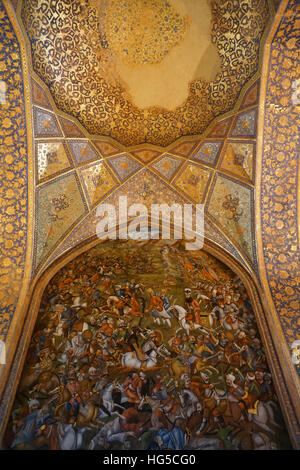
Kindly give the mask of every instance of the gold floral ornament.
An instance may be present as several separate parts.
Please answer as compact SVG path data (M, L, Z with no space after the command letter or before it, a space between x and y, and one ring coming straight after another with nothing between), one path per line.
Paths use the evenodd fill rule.
M182 17L169 2L162 0L151 1L147 0L128 0L125 2L118 0L100 0L98 8L99 16L99 27L101 43L104 48L109 47L115 55L120 56L126 63L134 65L160 63L173 47L183 40L189 25L189 20L188 16Z
M1 214L0 231L0 340L5 340L8 333L13 315L21 292L24 274L28 221L27 188L28 151L26 131L25 103L21 54L19 43L12 24L6 11L3 2L0 2L1 39L0 44L0 137L0 210Z
M235 196L231 194L227 194L226 196L225 194L225 199L222 205L223 208L227 209L230 213L230 215L228 215L228 218L233 220L236 222L238 222L243 213L243 210L239 208L239 204L240 200L238 196Z

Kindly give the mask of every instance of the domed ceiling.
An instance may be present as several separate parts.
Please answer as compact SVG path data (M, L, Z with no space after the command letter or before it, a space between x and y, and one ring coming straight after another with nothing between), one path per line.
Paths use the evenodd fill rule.
M123 145L130 146L145 143L166 146L183 136L201 135L215 118L232 110L243 88L258 70L259 52L261 41L271 14L268 0L167 0L24 0L22 4L22 17L31 45L34 70L48 87L58 109L77 118L90 134L111 137Z

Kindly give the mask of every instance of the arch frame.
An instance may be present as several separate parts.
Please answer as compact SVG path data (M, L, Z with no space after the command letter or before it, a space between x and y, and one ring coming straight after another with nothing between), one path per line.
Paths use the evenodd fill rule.
M300 448L299 441L299 429L297 421L297 407L290 393L293 382L293 377L287 378L282 366L282 350L272 336L270 325L272 318L269 314L264 294L258 282L245 268L242 264L217 244L208 239L204 239L204 245L202 249L222 262L234 272L241 279L248 293L254 312L261 339L266 352L267 360L272 375L275 388L288 432L294 448ZM95 246L104 243L109 243L109 239L101 241L94 235L73 247L52 263L32 284L24 303L24 314L25 320L22 328L22 332L17 345L0 404L0 448L3 448L2 442L8 422L23 369L31 339L37 319L42 296L46 287L54 276L71 261ZM125 241L119 243L126 243Z

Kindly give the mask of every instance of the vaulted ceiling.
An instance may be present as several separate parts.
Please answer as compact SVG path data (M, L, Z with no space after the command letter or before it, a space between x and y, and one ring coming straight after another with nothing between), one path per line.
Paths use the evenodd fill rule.
M33 273L39 271L76 244L94 235L97 221L95 208L103 201L117 203L119 195L126 195L131 203L142 202L147 205L156 202L205 203L206 218L205 235L223 248L251 270L257 268L254 222L254 193L257 117L259 93L260 60L265 38L274 13L274 2L250 0L219 0L215 1L181 0L130 0L126 1L88 0L23 0L18 9L28 41L28 53L32 59L31 88L35 146L35 216Z
M3 223L0 227L0 339L7 340L8 364L12 363L16 342L26 316L29 293L47 267L82 242L84 246L95 234L95 208L104 201L116 202L119 195L127 194L130 202L203 202L205 206L205 236L221 249L224 260L235 258L262 287L267 315L262 327L276 364L278 355L281 366L275 370L284 397L290 429L295 429L294 442L299 442L299 415L296 373L293 345L299 342L299 299L297 287L299 265L296 256L299 239L297 217L299 180L297 171L299 134L296 121L299 114L297 62L299 51L297 47L299 2L295 0L284 0L273 23L274 12L281 1L273 0L158 1L99 2L66 0L4 0L0 5L0 16L3 34L0 44L0 142L1 172L0 199ZM0 424L12 390L11 384L0 407ZM4 387L10 367L0 369L0 394ZM22 341L12 369L14 375L24 345ZM149 2L159 14L149 13ZM137 29L133 32L132 11ZM28 325L35 321L28 315ZM199 47L193 47L193 37Z
M188 137L166 148L143 145L129 149L111 140L90 136L84 128L63 117L50 100L40 84L33 80L32 85L34 104L33 108L35 143L36 218L35 229L35 270L40 268L48 258L48 263L77 243L93 235L97 223L96 208L103 201L118 204L118 196L127 195L129 204L141 202L147 205L158 202L204 204L206 209L206 220L205 235L221 245L248 266L256 267L253 197L255 169L257 112L259 81L255 81L244 96L237 113L218 122L205 138Z
M124 2L117 0L24 0L22 6L22 18L30 41L34 70L49 88L58 109L76 117L90 134L112 137L121 144L129 146L145 143L168 146L181 136L200 135L215 118L233 109L243 88L258 70L260 45L268 22L272 15L268 0L168 0L128 0Z

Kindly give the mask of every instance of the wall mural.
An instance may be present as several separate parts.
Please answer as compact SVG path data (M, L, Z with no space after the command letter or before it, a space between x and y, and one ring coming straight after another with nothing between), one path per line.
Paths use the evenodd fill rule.
M44 291L35 327L5 438L6 448L17 449L184 449L283 449L290 446L250 301L241 280L228 268L203 250L195 252L185 251L182 242L151 241L144 242L114 241L100 244L74 259L55 275Z

